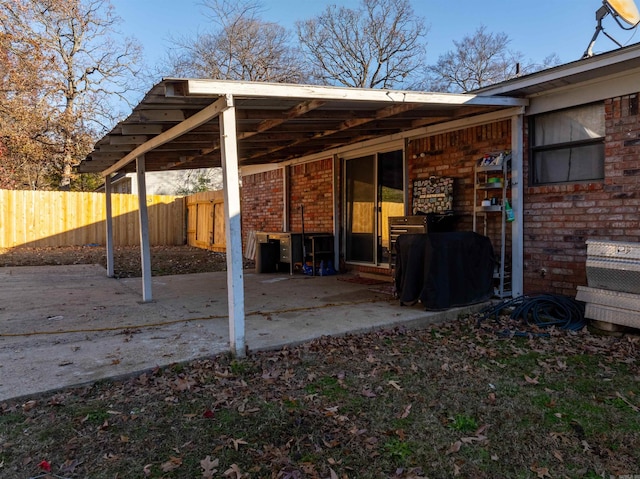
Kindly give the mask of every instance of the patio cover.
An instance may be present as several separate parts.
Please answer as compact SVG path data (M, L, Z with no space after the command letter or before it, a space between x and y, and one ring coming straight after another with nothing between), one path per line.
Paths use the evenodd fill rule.
M195 79L165 79L152 87L130 115L96 143L93 150L76 169L82 173L101 173L105 180L107 196L107 267L109 276L113 275L112 223L110 216L110 179L113 173L137 172L140 189L140 207L139 212L143 277L143 301L151 301L151 282L144 172L221 166L223 171L231 349L237 355L244 355L244 308L240 216L239 170L242 166L283 162L324 152L330 157L332 150L384 137L395 138L416 137L441 124L477 124L511 116L518 119L512 130L514 173L521 174L521 156L522 115L528 100L512 97L318 86ZM514 197L514 211L521 212Z

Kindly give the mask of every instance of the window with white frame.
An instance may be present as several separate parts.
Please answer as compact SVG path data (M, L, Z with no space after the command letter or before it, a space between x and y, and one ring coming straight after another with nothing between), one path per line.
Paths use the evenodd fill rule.
M531 155L531 184L536 185L599 180L604 178L604 148L605 126L604 103L596 103L537 115L530 118L529 139Z

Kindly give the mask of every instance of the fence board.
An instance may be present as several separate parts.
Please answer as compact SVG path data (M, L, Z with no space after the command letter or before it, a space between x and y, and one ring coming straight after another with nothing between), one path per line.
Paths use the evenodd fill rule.
M106 197L104 193L41 191L9 190L0 190L0 247L43 247L76 246L88 244L105 244ZM152 195L147 197L147 203L149 214L149 232L151 245L184 245L185 233L184 198L164 195ZM113 194L112 199L114 222L114 246L139 245L138 206L138 195Z

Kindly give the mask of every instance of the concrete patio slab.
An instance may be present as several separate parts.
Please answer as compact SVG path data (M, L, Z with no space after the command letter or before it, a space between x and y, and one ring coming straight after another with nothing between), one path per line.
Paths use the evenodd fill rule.
M208 357L229 351L226 272L153 277L153 302L142 303L140 278L120 279L107 278L105 269L97 265L18 267L0 267L0 400L27 396L107 378L123 376L174 363ZM397 326L416 327L447 320L481 307L477 305L440 312L427 312L420 305L402 306L389 294L390 286L362 284L343 281L341 276L310 277L301 275L261 274L244 271L246 345L249 351L273 349L302 342L326 335L337 335Z

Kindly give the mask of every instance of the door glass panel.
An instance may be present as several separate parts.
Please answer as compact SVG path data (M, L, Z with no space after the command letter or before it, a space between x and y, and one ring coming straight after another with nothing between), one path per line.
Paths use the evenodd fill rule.
M377 259L380 264L389 262L389 235L388 218L391 216L404 216L403 171L403 154L401 150L378 154L378 223L377 240L378 248Z
M374 155L346 161L345 170L346 186L345 190L346 198L346 232L345 253L347 261L374 263L375 225L375 207L376 203L375 172L374 166L375 162Z

